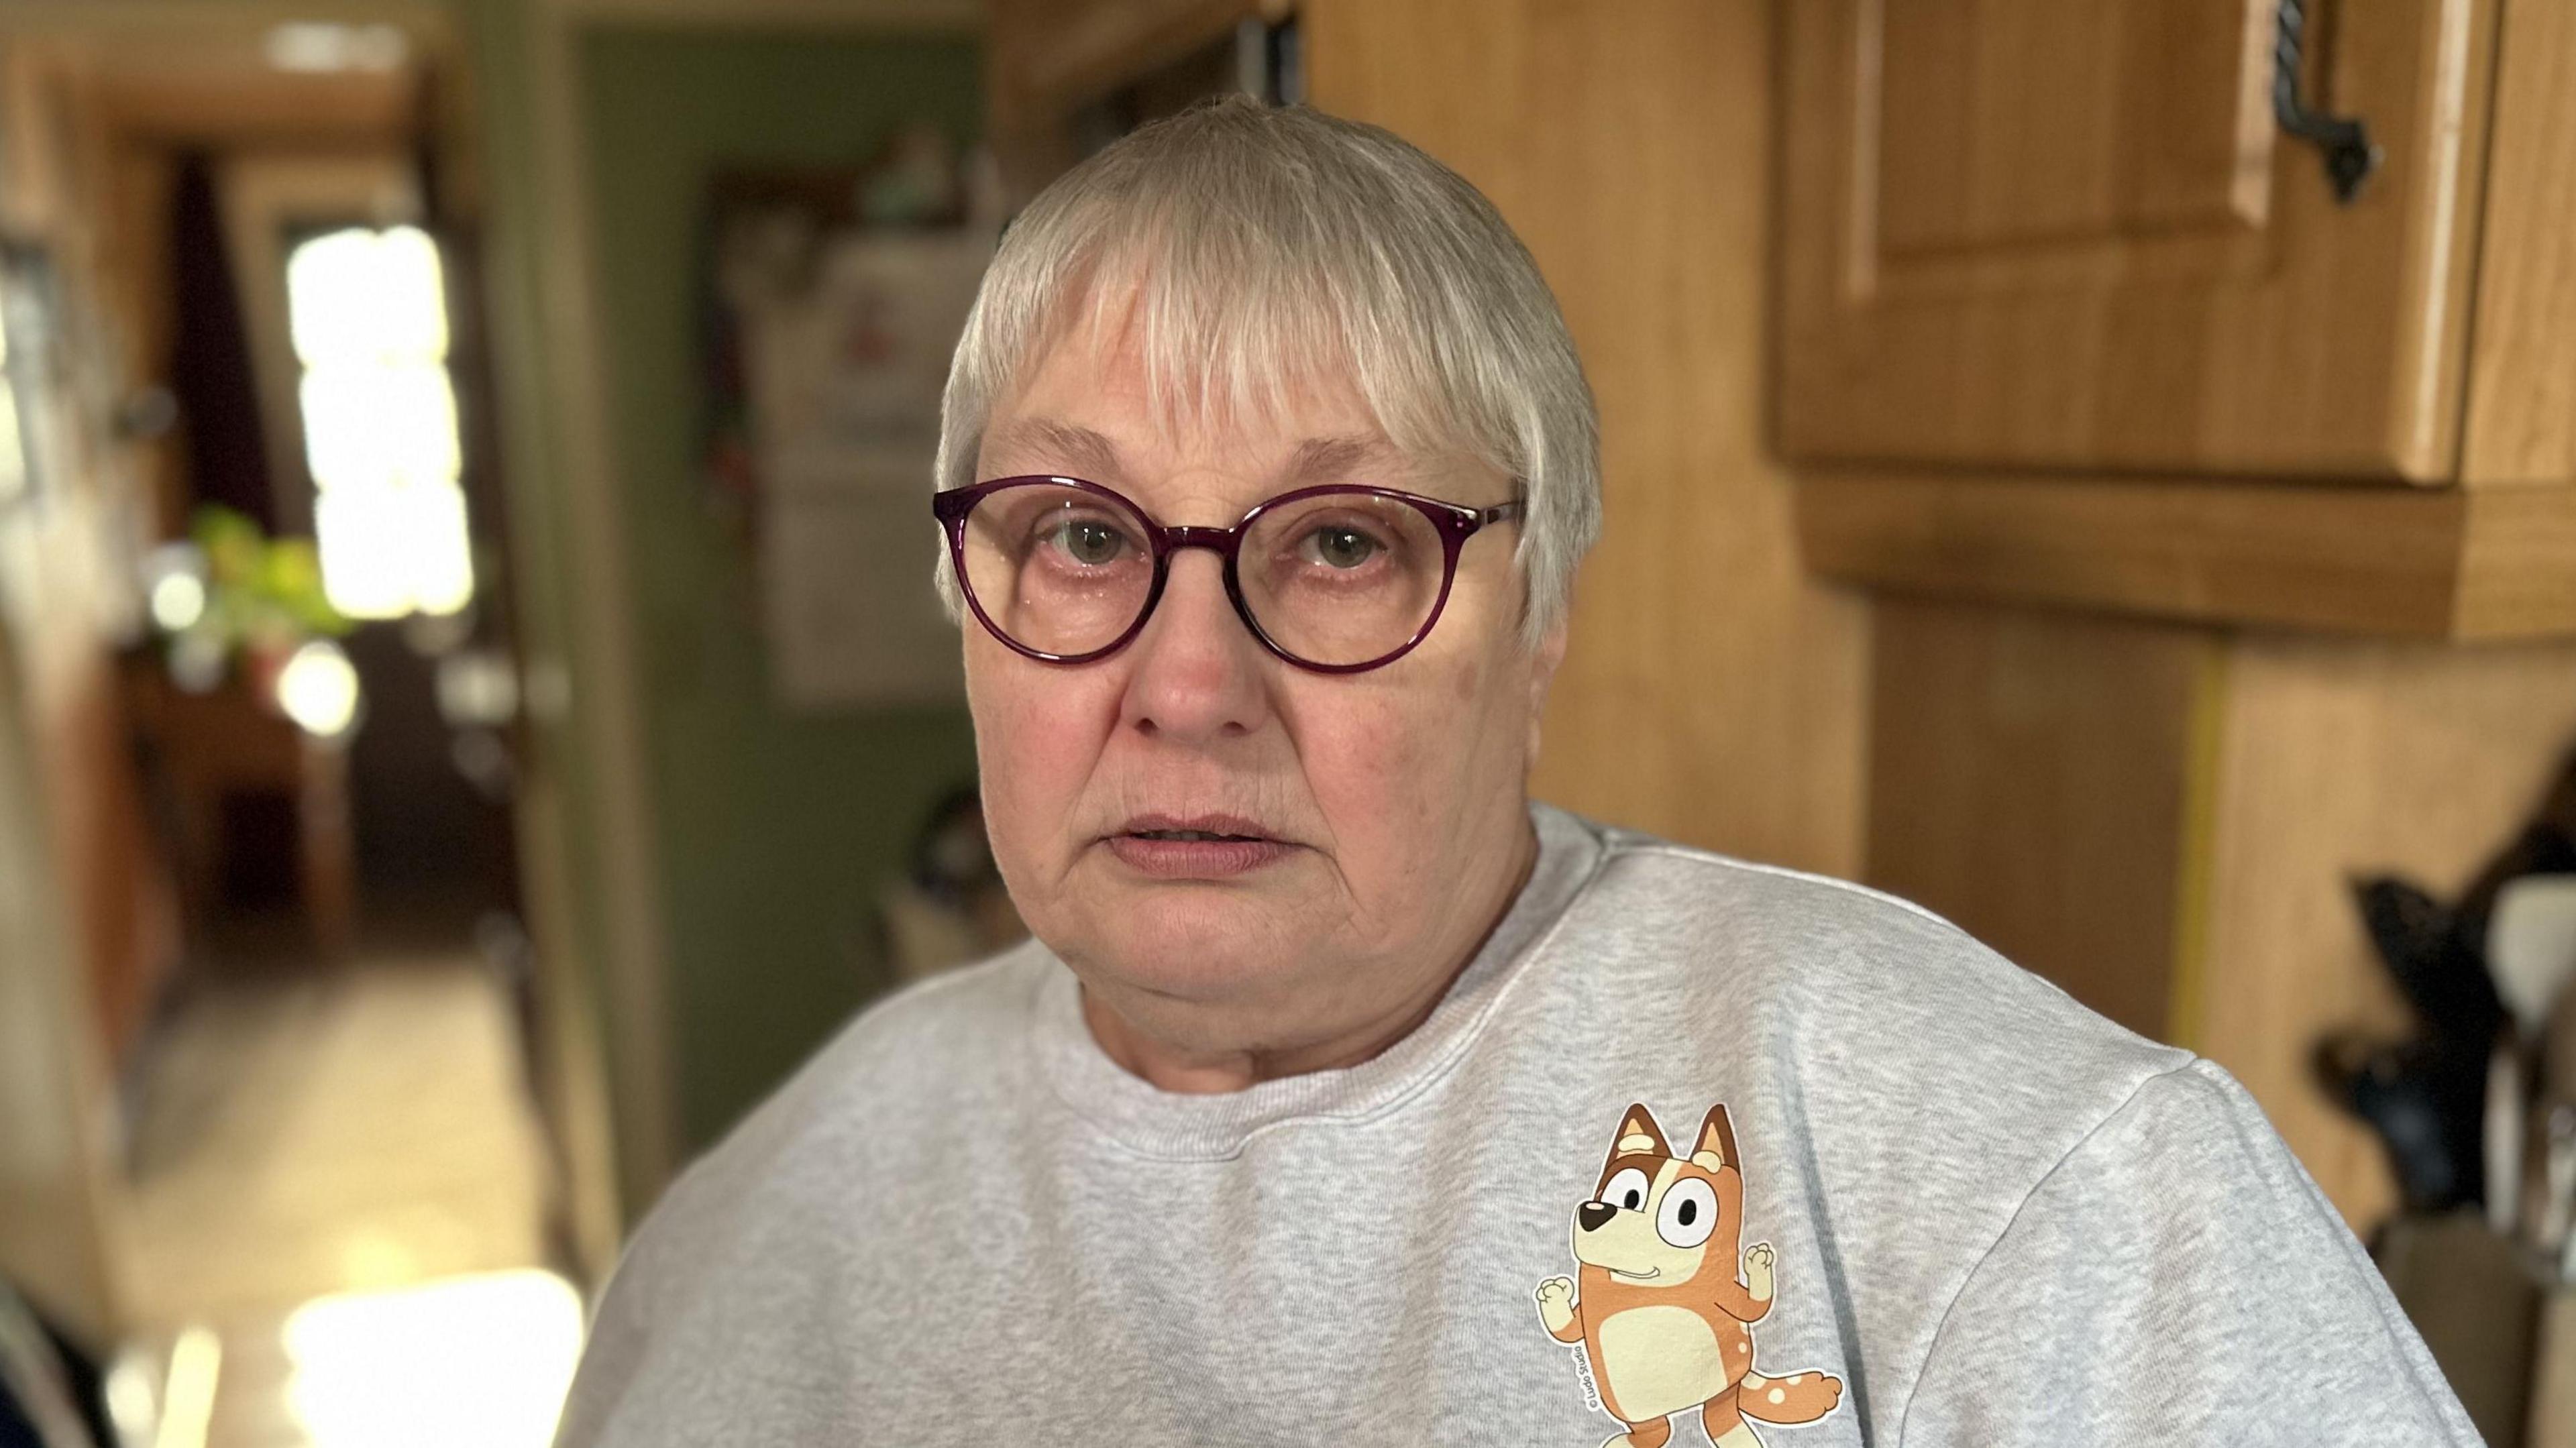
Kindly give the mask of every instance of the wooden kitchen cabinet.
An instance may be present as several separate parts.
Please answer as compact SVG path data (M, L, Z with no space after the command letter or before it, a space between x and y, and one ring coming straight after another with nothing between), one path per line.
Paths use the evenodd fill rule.
M2493 0L2313 0L2305 95L2365 123L2385 158L2348 204L2331 187L2317 146L2280 131L2272 109L2276 0L1828 0L1787 6L1786 216L1782 436L1798 459L2449 480L2456 465L2468 293L2497 31Z
M2273 109L2279 0L1804 0L1784 7L1777 439L1802 476L1798 526L1808 564L1822 575L1910 594L2431 639L2508 639L2576 634L2576 7L2559 0L2310 0L2299 93L2309 105L2363 121L2384 160L2347 201L2329 180L2320 146L2284 132Z

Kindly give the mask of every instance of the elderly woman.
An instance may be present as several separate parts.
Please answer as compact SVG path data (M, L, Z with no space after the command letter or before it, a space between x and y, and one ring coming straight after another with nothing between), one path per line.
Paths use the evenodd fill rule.
M954 358L938 467L941 586L958 609L992 845L1033 941L871 1009L667 1194L610 1284L564 1424L564 1443L1483 1443L1954 1444L2477 1441L2363 1253L2239 1087L2210 1063L2122 1032L1920 910L1849 885L1719 858L1532 805L1523 789L1599 499L1593 403L1551 293L1494 208L1455 174L1382 130L1239 102L1200 108L1119 142L1054 184L1008 230Z

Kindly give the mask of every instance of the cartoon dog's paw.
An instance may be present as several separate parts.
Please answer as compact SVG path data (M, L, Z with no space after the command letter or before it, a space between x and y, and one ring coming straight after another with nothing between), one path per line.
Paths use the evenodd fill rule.
M1574 1317L1573 1303L1574 1283L1569 1277L1559 1276L1545 1280L1537 1286L1535 1296L1544 1322L1552 1333L1561 1331Z
M1758 1299L1768 1299L1773 1296L1776 1259L1775 1250L1767 1243L1757 1243L1744 1252L1744 1270L1746 1283L1752 1295Z

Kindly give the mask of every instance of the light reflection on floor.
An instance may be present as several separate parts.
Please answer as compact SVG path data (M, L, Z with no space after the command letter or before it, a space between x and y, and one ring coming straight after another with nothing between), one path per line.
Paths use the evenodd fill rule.
M118 1417L129 1441L165 1448L409 1448L409 1444L544 1445L582 1339L582 1304L572 1284L547 1269L548 1155L526 1092L508 996L473 956L461 955L366 958L336 972L239 981L195 1003L161 1051L138 1139L129 1275L139 1331L127 1354Z
M489 1448L545 1448L583 1341L583 1307L578 1293L561 1277L540 1270L450 1279L409 1289L321 1298L297 1308L284 1324L283 1339L291 1370L286 1393L290 1410L317 1448L428 1448L471 1443Z

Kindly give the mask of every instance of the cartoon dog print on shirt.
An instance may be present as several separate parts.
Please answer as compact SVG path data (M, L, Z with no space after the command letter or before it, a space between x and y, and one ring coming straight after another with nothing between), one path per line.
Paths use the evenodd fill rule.
M1750 1325L1767 1314L1774 1296L1775 1253L1766 1242L1741 1250L1744 1181L1730 1118L1723 1104L1711 1107L1688 1156L1675 1155L1646 1106L1630 1105L1621 1122L1592 1199L1576 1208L1571 1240L1580 1280L1553 1276L1536 1288L1541 1321L1558 1341L1583 1344L1603 1407L1627 1427L1602 1447L1660 1448L1672 1437L1672 1416L1697 1406L1704 1430L1716 1448L1758 1448L1762 1441L1746 1419L1781 1425L1812 1422L1835 1410L1842 1394L1841 1380L1814 1370L1770 1376L1754 1371Z

